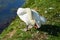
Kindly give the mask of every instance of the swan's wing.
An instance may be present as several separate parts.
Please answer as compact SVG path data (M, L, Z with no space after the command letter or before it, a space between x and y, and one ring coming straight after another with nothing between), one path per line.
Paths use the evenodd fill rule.
M24 21L28 26L29 18L28 20L28 15L26 11L26 9L22 8L18 8L17 13L17 14L22 21Z
M32 10L33 18L34 18L36 23L38 27L39 29L41 25L40 16L35 10Z
M40 15L41 24L45 24L47 20L46 19L45 17L41 16Z
M19 16L22 21L23 21L28 25L29 24L29 20L27 14L23 14L25 15L21 15Z
M32 20L32 16L31 9L29 8L25 8L26 14L28 14L29 21L30 20Z

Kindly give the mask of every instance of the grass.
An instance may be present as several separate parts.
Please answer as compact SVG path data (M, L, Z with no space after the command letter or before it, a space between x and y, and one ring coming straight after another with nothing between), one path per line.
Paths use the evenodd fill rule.
M33 28L29 31L25 32L20 29L22 29L26 26L25 23L20 20L18 16L16 16L16 17L10 24L2 33L1 35L0 33L0 40L60 40L60 4L59 6L60 0L26 0L26 2L23 6L24 8L28 7L33 9L37 11L38 13L39 11L39 14L47 18L47 22L46 25L42 25L40 29L37 30ZM48 9L51 8L53 9ZM46 11L47 11L47 12L46 13Z

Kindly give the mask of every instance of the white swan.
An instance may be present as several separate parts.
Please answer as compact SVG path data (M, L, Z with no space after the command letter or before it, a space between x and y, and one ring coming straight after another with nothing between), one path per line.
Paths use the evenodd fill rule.
M34 10L29 8L18 8L17 13L17 14L21 20L25 22L27 26L27 29L25 30L29 30L28 29L33 27L34 26L36 28L40 28L41 26L41 24L45 24L46 20L46 19L38 14L39 13Z

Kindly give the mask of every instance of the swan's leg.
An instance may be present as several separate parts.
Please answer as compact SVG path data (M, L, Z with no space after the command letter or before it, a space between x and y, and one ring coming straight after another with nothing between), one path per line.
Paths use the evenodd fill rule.
M29 31L33 26L34 25L29 25L28 28Z
M34 26L30 25L27 25L25 29L24 27L24 31L28 31Z
M29 25L26 26L27 31L28 31L28 27Z
M23 29L22 30L22 31L26 31L30 30L33 26L31 25L25 25L27 26Z

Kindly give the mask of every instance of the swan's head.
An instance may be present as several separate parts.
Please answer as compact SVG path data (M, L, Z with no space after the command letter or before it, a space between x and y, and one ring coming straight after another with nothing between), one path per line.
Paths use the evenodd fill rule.
M47 20L46 19L45 17L41 16L40 15L41 24L45 24Z
M17 13L17 14L21 15L25 14L25 9L23 8L18 8Z

